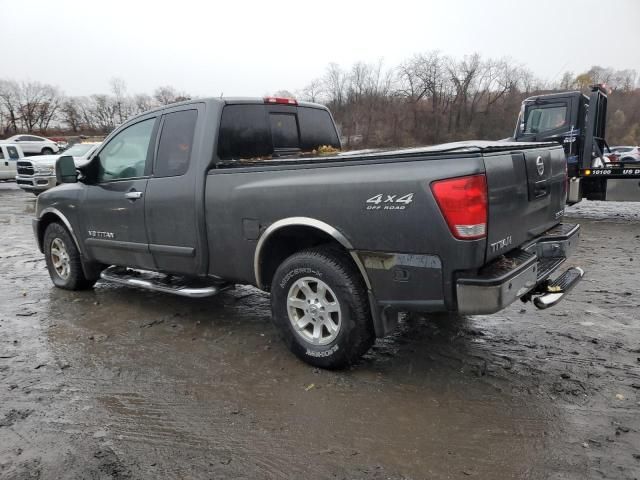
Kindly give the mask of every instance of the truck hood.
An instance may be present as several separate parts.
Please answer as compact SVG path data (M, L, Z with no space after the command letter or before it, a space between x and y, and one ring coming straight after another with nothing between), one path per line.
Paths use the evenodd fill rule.
M23 160L31 161L34 166L55 166L56 161L64 154L57 154L55 155L43 155L30 157L22 159ZM86 164L86 158L74 156L73 158L77 168L85 164Z
M62 155L42 155L38 156L29 157L24 159L25 160L31 161L34 166L54 166L57 160Z

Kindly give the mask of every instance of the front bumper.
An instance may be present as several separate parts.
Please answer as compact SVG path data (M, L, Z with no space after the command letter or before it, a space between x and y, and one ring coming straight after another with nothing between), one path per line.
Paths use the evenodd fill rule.
M55 176L43 175L16 175L16 181L17 185L21 188L28 191L43 191L47 190L56 186L57 182Z
M457 278L456 288L458 312L464 314L490 314L502 310L517 299L541 290L548 282L549 277L559 268L574 251L579 241L580 225L560 224L553 228L534 240L492 262L475 273L462 272ZM569 287L573 287L582 276L581 274Z

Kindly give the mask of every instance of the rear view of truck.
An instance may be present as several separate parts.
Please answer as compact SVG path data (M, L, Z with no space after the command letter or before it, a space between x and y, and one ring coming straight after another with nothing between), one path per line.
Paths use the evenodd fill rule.
M521 144L519 149L505 154L494 151L505 147L510 144L486 144L484 157L487 198L486 226L486 265L476 271L456 273L456 286L457 308L460 313L472 314L495 313L519 298L532 299L538 308L546 308L555 304L579 281L583 273L580 268L571 268L553 280L549 279L578 245L579 225L561 223L567 191L567 171L563 149L559 146L535 144ZM467 211L477 207L481 202L467 206ZM437 187L433 192L441 206Z

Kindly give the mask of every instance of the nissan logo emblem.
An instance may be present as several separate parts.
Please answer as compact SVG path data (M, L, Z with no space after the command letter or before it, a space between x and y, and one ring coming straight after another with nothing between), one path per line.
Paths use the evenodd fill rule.
M538 156L536 160L536 165L537 171L539 176L542 176L544 173L544 164L543 160L541 156Z

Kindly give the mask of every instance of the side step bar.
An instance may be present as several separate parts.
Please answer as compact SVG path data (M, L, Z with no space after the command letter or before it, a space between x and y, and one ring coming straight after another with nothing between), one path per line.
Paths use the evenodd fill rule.
M101 273L101 279L128 286L141 288L166 293L192 298L199 298L212 296L224 290L231 288L231 284L218 283L204 284L200 282L195 284L183 277L171 276L149 271L126 268L115 266L110 266Z
M567 270L557 278L549 283L546 287L542 295L535 297L533 301L535 306L539 309L545 309L553 306L562 300L563 296L571 290L582 278L585 272L579 267L572 267Z

